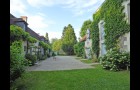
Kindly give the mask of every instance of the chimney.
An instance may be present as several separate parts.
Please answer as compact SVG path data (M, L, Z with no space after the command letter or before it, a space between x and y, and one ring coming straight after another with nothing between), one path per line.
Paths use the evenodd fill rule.
M21 16L22 19L27 22L27 16Z

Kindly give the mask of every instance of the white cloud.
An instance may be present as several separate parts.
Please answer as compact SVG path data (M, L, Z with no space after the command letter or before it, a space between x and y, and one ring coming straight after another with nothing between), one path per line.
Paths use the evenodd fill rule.
M80 29L82 28L78 27L80 28L77 28L73 31L75 31L75 34L77 38L77 41L80 36Z
M27 0L27 1L31 6L36 7L49 6L51 6L59 4L62 4L66 1L64 0Z
M91 0L87 3L85 3L81 6L84 8L89 7L94 5L101 0Z
M75 15L76 16L83 15L86 11L87 13L87 8L89 13L90 11L94 12L91 10L96 10L92 8L95 7L97 9L99 6L95 4L100 3L100 4L105 0L87 0L89 1L85 0L27 0L27 1L31 6L38 7L49 6L58 5L62 5L63 8L67 8L71 10Z
M10 13L16 13L17 12L22 14L25 13L26 7L24 3L23 4L23 0L10 0Z
M88 1L84 0L86 1L82 0L72 0L74 1L70 3L65 5L64 8L69 8L74 12L74 16L79 16L84 14L85 13L90 12L94 12L94 10L96 10L99 6L102 2L103 3L104 0L90 0Z
M60 39L62 35L62 32L60 32L48 31L49 39L50 41L53 37L54 38Z
M55 24L55 22L51 20L45 18L44 15L45 14L39 13L35 15L28 15L28 21L27 21L29 25L28 26L37 33L39 33L39 35L43 35L43 37L46 33L46 32L50 33L48 31L48 27L53 24Z
M35 29L47 28L48 27L47 23L44 22L46 22L44 18L38 15L33 15L35 16L27 16L30 18L28 20L29 26Z

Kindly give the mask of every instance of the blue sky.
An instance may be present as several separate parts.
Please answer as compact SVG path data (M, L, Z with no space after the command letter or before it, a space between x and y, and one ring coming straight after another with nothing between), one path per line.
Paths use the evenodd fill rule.
M28 22L30 28L40 35L46 36L45 35L45 33L48 32L50 41L52 37L53 38L61 38L62 34L63 28L69 24L71 24L73 27L77 38L81 37L80 36L79 33L81 28L84 21L89 19L92 20L92 16L95 12L100 6L104 1L105 0L10 0L10 13L17 17L18 18L21 16L27 16L28 18L27 22Z

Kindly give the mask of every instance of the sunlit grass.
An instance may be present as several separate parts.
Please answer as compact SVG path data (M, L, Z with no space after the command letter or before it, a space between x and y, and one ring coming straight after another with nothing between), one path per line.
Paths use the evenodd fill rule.
M54 71L33 71L25 73L21 79L18 79L14 85L16 87L21 88L18 90L129 90L130 88L130 72L128 71L115 72L102 69L101 65L94 65L97 66L93 69L72 70Z

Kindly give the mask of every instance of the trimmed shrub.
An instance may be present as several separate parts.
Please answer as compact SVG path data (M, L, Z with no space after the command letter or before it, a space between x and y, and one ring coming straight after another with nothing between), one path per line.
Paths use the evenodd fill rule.
M106 69L116 71L123 70L127 68L128 66L130 69L130 53L128 52L121 52L116 48L112 48L114 49L111 49L107 52L108 53L103 56L99 57L99 60L105 70Z
M36 55L26 54L25 57L27 59L30 61L31 61L31 65L34 65L37 60L37 56Z
M22 50L21 43L20 41L14 41L10 47L10 83L11 83L21 76L21 74L25 71L24 67L25 63L24 59L25 61L24 55L21 54L21 50L22 52L21 48Z

